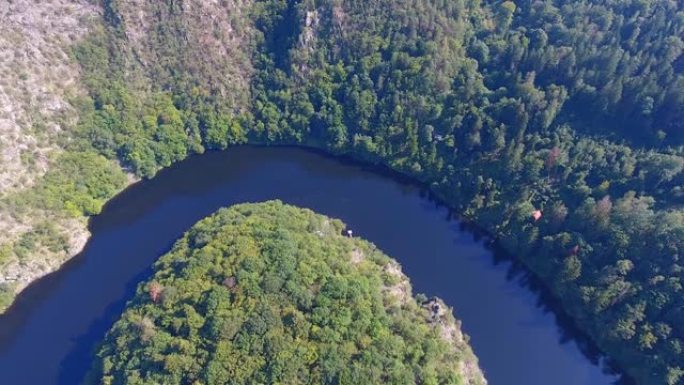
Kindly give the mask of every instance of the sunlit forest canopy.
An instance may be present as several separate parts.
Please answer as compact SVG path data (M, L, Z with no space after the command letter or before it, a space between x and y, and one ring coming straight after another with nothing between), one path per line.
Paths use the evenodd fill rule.
M413 298L410 285L397 264L367 242L347 237L342 222L277 202L259 204L245 204L222 210L195 225L155 264L153 277L140 285L121 318L110 331L100 349L90 382L97 384L279 384L486 384L450 310L441 301L420 296Z
M52 144L58 147L44 172L27 189L0 197L1 223L10 223L0 234L0 268L4 276L19 276L19 281L0 280L0 309L9 305L18 288L35 278L35 265L54 270L87 235L85 216L98 214L104 203L136 176L146 178L190 155L246 143L307 146L388 167L423 183L464 218L490 233L497 241L537 276L580 329L641 384L684 384L684 311L682 251L684 247L684 7L681 1L655 0L502 1L456 0L318 0L140 1L102 0L88 30L70 52L84 92L74 92L70 101L79 119ZM25 157L39 169L42 157Z

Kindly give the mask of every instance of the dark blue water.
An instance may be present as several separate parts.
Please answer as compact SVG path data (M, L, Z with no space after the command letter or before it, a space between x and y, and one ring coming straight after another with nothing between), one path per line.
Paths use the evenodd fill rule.
M400 262L417 292L440 296L454 308L455 315L460 319L491 385L606 385L615 382L615 376L605 374L589 357L594 355L571 328L561 324L539 295L530 290L526 276L515 273L510 262L497 260L493 252L456 221L448 220L448 212L421 195L419 188L362 168L299 149L242 147L192 158L161 172L152 180L136 184L111 201L100 215L91 221L92 238L82 253L58 272L41 280L26 290L8 313L0 318L0 380L2 384L23 385L78 384L88 370L94 349L133 294L136 284L150 274L150 266L180 235L197 221L222 207L239 203L278 199L341 219L358 235L371 241Z

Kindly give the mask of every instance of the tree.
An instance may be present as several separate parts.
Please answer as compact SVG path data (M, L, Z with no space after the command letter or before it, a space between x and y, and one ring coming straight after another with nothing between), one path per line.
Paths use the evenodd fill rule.
M506 0L499 5L498 14L498 23L497 28L498 26L499 31L504 31L508 29L512 22L513 16L517 8L515 2Z
M571 254L564 259L563 270L561 274L562 280L567 281L574 281L578 279L581 275L582 268L582 264L579 258L575 254Z
M154 281L149 284L148 288L148 292L151 300L156 303L157 302L161 299L161 296L164 290L163 286L157 282L155 281Z

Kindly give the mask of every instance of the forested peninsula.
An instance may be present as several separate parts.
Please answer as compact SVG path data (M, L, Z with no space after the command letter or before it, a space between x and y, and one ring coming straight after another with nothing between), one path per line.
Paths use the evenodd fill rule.
M51 28L41 27L12 41L19 54L9 55L11 85L25 86L23 91L0 82L4 96L17 103L12 114L0 119L3 138L0 186L0 306L8 306L18 289L55 268L80 249L87 238L86 217L99 213L104 202L137 178L151 178L158 170L191 155L241 144L300 145L392 168L423 183L464 218L483 228L541 280L580 328L641 385L684 384L684 309L682 251L684 247L684 5L666 0L543 0L531 2L462 0L301 0L155 1L83 0L34 5L15 0L8 9L26 17L11 32L20 36L27 21L55 19ZM34 84L48 84L38 96L29 92ZM46 19L30 18L37 11ZM61 75L50 77L52 67Z
M136 294L105 338L87 383L108 385L119 384L280 384L443 384L486 385L485 380L451 310L440 300L419 295L414 298L407 277L402 274L399 265L368 242L347 236L342 222L276 201L257 204L244 204L221 210L196 224L155 264L153 277L139 286Z

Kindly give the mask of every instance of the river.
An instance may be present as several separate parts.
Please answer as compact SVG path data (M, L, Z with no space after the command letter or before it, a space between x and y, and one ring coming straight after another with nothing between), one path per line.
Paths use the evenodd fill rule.
M505 258L501 258L477 236L457 221L449 218L448 211L425 196L420 187L358 165L300 149L287 148L240 147L193 157L162 171L153 179L135 184L110 201L99 216L92 218L90 228L93 235L83 251L59 271L35 283L22 293L13 307L0 318L0 380L3 384L32 385L74 385L81 381L89 367L94 349L133 295L137 283L149 276L155 259L166 252L177 238L197 221L223 207L239 203L277 199L343 220L355 234L372 242L401 263L416 292L439 296L449 304L471 339L471 344L491 385L607 385L616 382L616 376L604 373L595 351L554 312L529 278Z

